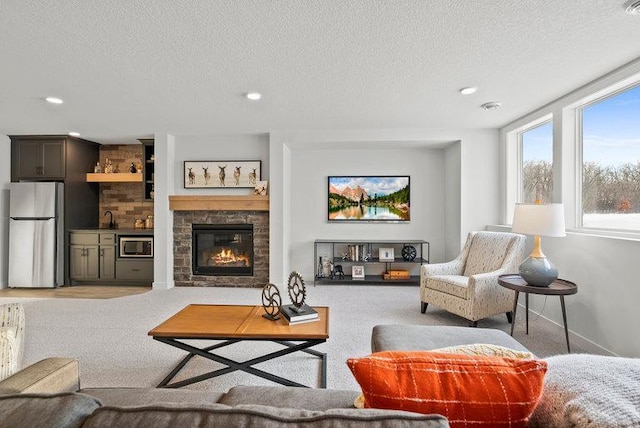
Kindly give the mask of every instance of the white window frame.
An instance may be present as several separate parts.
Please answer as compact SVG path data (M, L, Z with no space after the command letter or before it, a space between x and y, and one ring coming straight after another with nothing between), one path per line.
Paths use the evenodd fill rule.
M584 109L610 98L612 98L622 93L640 86L640 80L634 82L621 87L616 86L607 91L600 92L596 98L590 98L576 107L575 106L576 127L576 183L577 187L576 198L576 210L577 214L576 225L576 229L586 231L597 234L621 236L636 236L640 235L640 230L633 230L613 228L607 228L587 227L583 225L583 219L584 215L582 198L583 190L583 155L584 151L583 118Z
M553 202L564 202L566 227L568 233L595 235L620 239L629 239L640 240L640 232L615 229L595 229L582 227L582 137L581 108L589 104L640 84L640 58L576 89L540 108L500 128L502 168L502 224L511 225L515 203L520 201L522 153L517 134L551 118L553 122L553 172L554 176L553 193Z

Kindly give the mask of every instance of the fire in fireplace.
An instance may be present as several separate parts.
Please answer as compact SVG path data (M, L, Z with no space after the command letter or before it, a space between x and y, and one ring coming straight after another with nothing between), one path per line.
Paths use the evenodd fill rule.
M192 267L194 275L227 276L248 276L253 275L253 225L249 224L218 225L204 224L193 224L192 229Z

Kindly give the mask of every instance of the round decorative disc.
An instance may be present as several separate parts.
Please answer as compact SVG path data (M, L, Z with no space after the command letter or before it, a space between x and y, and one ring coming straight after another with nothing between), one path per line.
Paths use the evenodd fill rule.
M409 261L413 261L416 257L417 253L416 248L410 245L405 245L402 249L401 253L404 260Z
M282 302L280 293L278 289L275 285L268 283L270 284L265 285L262 292L262 303L265 313L264 317L271 320L275 320L279 319L280 307Z
M298 308L302 307L304 303L306 296L306 291L304 281L301 275L298 272L294 271L289 275L288 284L288 290L289 296L293 305Z

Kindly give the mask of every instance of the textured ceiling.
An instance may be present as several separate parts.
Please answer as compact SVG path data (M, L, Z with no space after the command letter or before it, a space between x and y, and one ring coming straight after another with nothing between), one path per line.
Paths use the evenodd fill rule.
M493 128L501 126L640 56L640 17L624 14L625 2L614 0L279 0L242 0L181 1L169 0L65 0L53 1L5 0L0 3L0 134L54 134L77 130L85 138L103 143L126 143L157 132L178 135L201 135L299 130L394 128ZM486 101L499 101L504 104L499 111L483 111L478 107ZM248 102L242 94L253 89L263 93L261 102ZM50 94L66 100L58 107L41 101ZM464 97L457 92L463 86L478 86L476 94Z

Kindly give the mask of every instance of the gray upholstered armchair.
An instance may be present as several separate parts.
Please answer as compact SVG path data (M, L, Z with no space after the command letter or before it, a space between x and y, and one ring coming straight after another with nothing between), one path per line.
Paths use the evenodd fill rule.
M499 275L518 272L518 267L524 258L526 237L523 235L511 233L481 231L470 233L460 255L453 261L446 263L422 265L421 270L420 292L421 296L421 312L425 314L428 304L432 304L466 319L470 321L470 326L477 326L477 321L486 317L506 312L508 321L512 322L511 313L513 306L514 292L499 285L497 281Z

